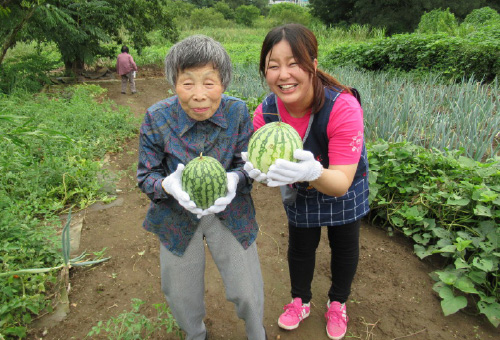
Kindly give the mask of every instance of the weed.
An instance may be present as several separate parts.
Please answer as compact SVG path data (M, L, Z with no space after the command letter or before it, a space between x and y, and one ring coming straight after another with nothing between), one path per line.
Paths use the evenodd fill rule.
M155 334L171 333L175 332L180 339L183 340L183 335L169 309L165 303L152 305L158 314L154 317L149 318L140 313L140 308L145 302L137 298L133 298L131 304L132 310L124 312L116 317L111 318L105 322L99 321L96 326L93 326L91 331L88 333L86 338L96 336L101 334L110 340L125 340L146 339Z

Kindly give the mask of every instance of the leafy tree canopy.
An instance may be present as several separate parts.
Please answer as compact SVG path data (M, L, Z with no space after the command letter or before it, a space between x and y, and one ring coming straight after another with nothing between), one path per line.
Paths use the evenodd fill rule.
M54 42L60 50L67 71L71 70L78 72L86 62L91 62L97 55L111 55L115 53L115 48L107 49L103 47L103 43L117 42L119 44L126 43L136 48L140 54L141 49L150 44L146 33L155 29L161 29L166 38L172 41L176 41L178 37L178 32L172 21L172 15L165 10L167 0L153 0L147 1L135 0L43 0L23 1L5 0L2 4L2 13L7 12L6 17L0 21L0 41L2 45L1 63L8 48L12 47L19 41Z

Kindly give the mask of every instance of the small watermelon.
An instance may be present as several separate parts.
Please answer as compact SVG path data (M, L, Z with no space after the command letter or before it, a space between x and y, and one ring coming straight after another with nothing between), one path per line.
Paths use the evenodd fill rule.
M217 199L226 195L227 193L227 177L226 172L221 163L213 157L200 155L200 156L193 159L186 165L182 175L182 189L187 192L198 207L202 209L206 209L212 206Z
M291 125L281 122L271 122L256 130L250 139L248 147L248 159L256 169L258 169L263 173L267 173L270 166L278 159L284 159L290 161L297 162L292 153L297 149L302 149L303 145L301 137Z

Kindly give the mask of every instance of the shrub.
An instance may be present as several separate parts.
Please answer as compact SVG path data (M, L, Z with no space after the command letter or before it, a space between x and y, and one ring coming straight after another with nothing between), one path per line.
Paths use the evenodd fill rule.
M228 26L228 21L224 17L222 13L218 12L213 8L201 8L197 9L194 9L191 14L189 18L189 22L192 28L215 27L224 27Z
M491 23L496 22L500 22L500 14L495 10L489 7L485 7L473 10L470 14L468 14L464 20L464 23L467 24L472 25L476 27L482 27Z
M213 7L216 11L223 14L225 20L231 20L235 19L235 13L233 9L225 2L223 1L218 1L220 2L216 2Z
M30 93L35 93L41 90L43 86L51 83L48 73L59 65L60 61L55 61L47 56L43 53L39 54L30 54L25 56L21 56L17 61L5 61L0 68L0 93L10 94L16 90L21 90Z
M181 30L190 28L190 20L189 20L191 13L197 8L194 4L184 1L168 1L166 5L166 11L168 11L172 14L174 18L174 22L175 26Z
M243 6L239 6L236 10L235 18L237 23L246 26L250 27L252 26L254 21L259 17L260 13L260 11L256 6L252 5L241 5Z
M406 34L394 35L389 38L373 40L373 41L355 44L340 44L331 49L326 59L327 66L351 64L369 70L397 70L406 72L418 70L442 73L446 77L456 81L473 78L488 81L493 80L500 72L500 40L495 39L491 32L482 34L480 39L464 38L451 36L443 33L434 34Z
M457 21L453 13L449 12L449 8L445 10L439 9L435 9L422 15L420 22L416 31L419 33L437 33L441 32L452 33L456 30L458 26Z
M275 26L276 26L288 23L298 23L307 26L311 23L311 16L307 9L298 5L290 3L280 3L272 6L267 17L271 18Z

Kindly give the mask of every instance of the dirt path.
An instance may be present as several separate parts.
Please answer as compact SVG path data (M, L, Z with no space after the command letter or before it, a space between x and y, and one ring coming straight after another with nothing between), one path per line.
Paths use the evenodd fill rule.
M160 290L158 240L141 227L149 202L146 196L137 189L135 178L138 142L136 137L123 146L123 151L110 157L110 168L123 173L116 185L119 199L107 206L97 205L84 212L80 251L97 252L107 247L106 254L112 259L90 269L73 269L71 273L70 313L64 320L50 327L32 330L28 340L55 340L82 339L99 320L106 321L130 308L131 298L138 298L146 302L143 312L147 315L154 315L153 304L165 302ZM433 282L428 274L433 270L431 264L420 261L412 252L412 244L399 237L389 237L384 231L364 223L361 234L361 258L351 297L348 303L349 327L345 339L385 340L392 339L429 340L468 339L498 339L499 332L482 318L461 313L447 317L443 316L438 298L432 290ZM324 233L318 254L316 273L314 282L311 314L296 331L281 331L275 322L284 304L290 301L286 256L287 240L286 219L280 200L278 191L258 184L253 192L260 229L257 241L265 285L265 325L270 339L311 340L326 339L324 314L329 284L329 251ZM243 322L236 318L233 305L226 301L220 276L210 257L207 262L206 287L207 325L212 339L246 340ZM138 94L133 95L120 95L120 83L116 81L99 82L100 85L108 89L108 97L120 105L129 105L135 114L142 117L147 107L167 96L167 86L162 78L139 78L137 82ZM177 339L172 334L151 339Z

